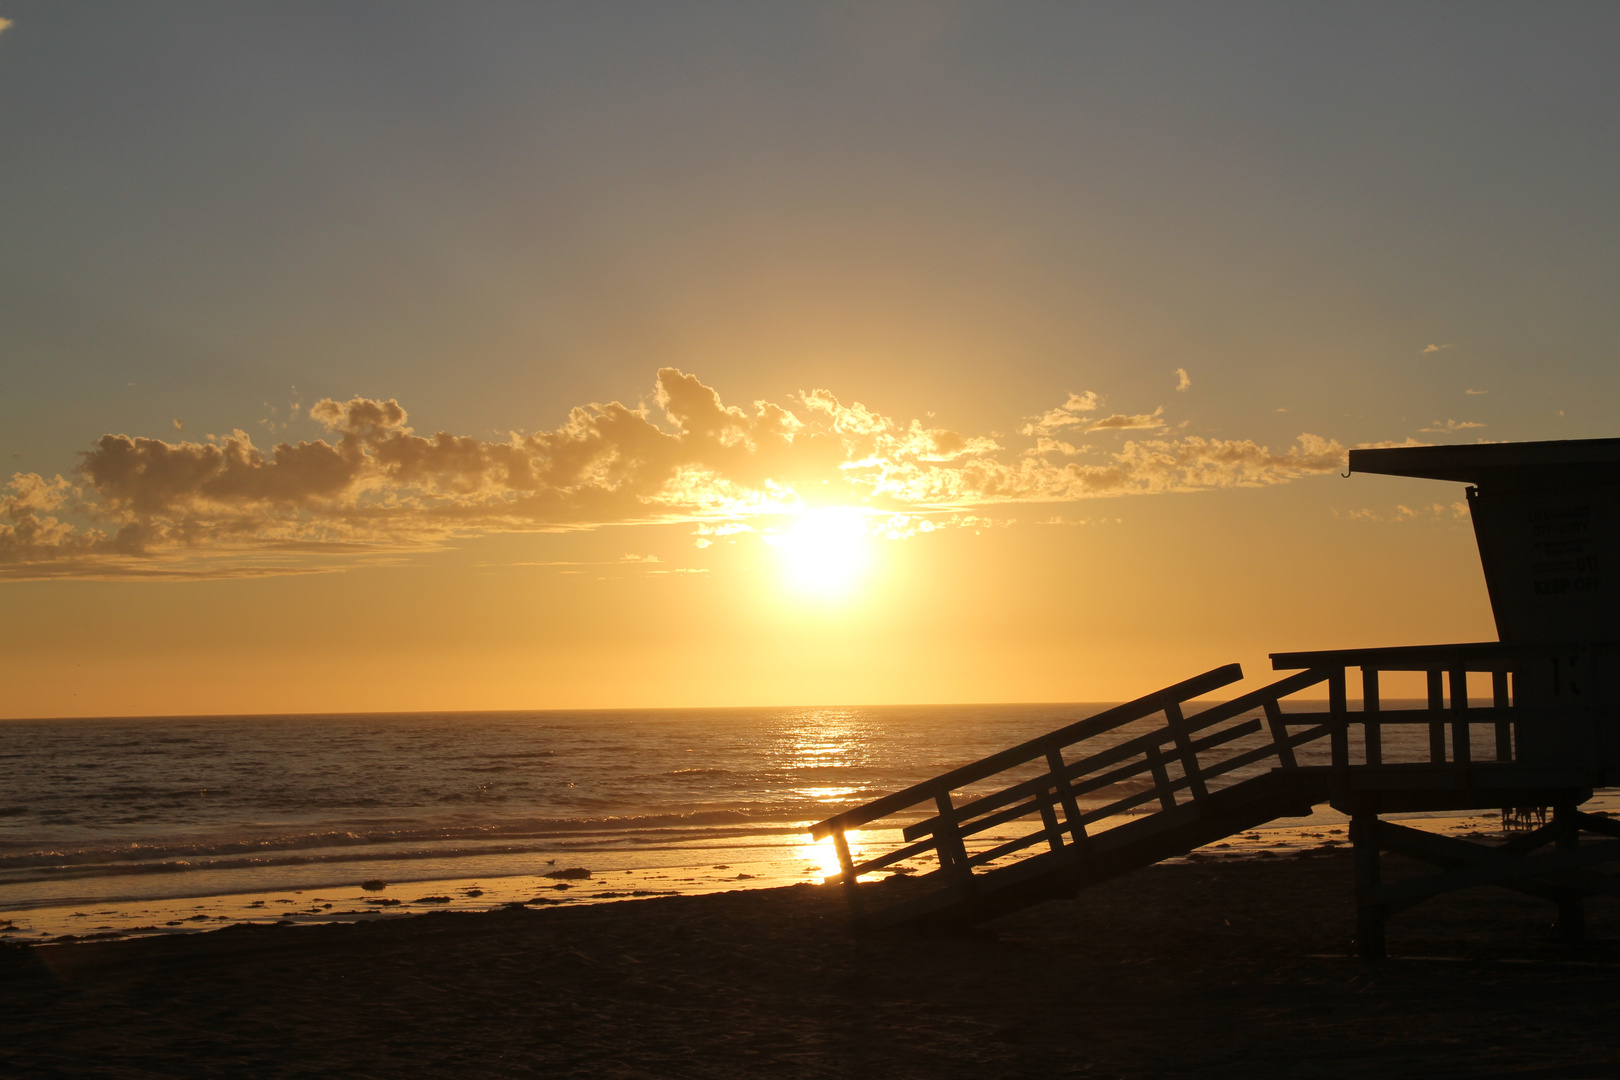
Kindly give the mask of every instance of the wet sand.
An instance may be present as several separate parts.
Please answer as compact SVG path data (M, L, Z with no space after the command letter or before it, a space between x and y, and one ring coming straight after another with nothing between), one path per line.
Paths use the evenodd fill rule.
M1373 968L1348 957L1353 920L1348 853L1324 851L1316 855L1158 866L956 937L852 934L837 890L812 885L574 906L437 913L406 919L304 926L241 925L203 934L0 950L0 1075L8 1077L1010 1077L1301 1076L1619 1077L1620 909L1611 899L1589 903L1590 941L1571 948L1550 936L1551 906L1497 889L1457 893L1407 911L1390 924L1391 960Z
M482 911L543 896L549 905L579 905L646 895L695 894L770 887L818 880L837 869L832 843L779 843L663 851L644 864L626 868L623 852L562 852L532 872L463 877L392 878L381 892L361 888L362 877L263 891L209 892L206 888L176 896L118 896L125 879L100 879L103 893L25 905L12 897L33 887L24 882L0 889L0 940L38 943L212 930L235 923L309 923L393 918L433 910ZM1347 843L1346 819L1323 806L1307 818L1289 819L1232 836L1171 862L1285 857ZM1403 825L1491 844L1500 840L1500 816L1496 812L1397 816ZM850 843L859 852L868 844L899 846L898 833L854 833ZM587 879L552 880L549 873L576 865L592 871ZM1017 828L1004 834L987 834L987 844L1016 835ZM917 870L932 868L931 859L914 860ZM1595 798L1587 808L1604 806Z

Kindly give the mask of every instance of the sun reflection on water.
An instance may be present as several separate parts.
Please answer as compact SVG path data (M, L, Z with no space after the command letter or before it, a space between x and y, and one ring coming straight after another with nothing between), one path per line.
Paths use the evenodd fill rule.
M881 782L873 772L882 772L882 730L860 711L841 707L799 711L779 730L778 759L782 766L798 774L791 792L819 821L872 799L883 792L872 790L873 781ZM793 849L795 858L803 861L805 868L824 878L839 873L837 851L831 836L815 841L807 839L814 820L801 822L807 838ZM883 846L877 834L884 830L851 829L845 834L852 856L858 861Z
M807 866L814 867L816 873L823 877L831 876L839 872L839 862L833 838L829 836L821 840L800 845L795 848L795 857L803 860ZM863 830L850 830L845 834L853 858L858 861L863 857Z

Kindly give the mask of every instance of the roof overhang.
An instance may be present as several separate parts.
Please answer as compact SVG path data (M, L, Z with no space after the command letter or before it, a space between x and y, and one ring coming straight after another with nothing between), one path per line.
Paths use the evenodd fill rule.
M1620 483L1620 438L1603 439L1384 448L1351 450L1348 457L1351 472L1433 479L1475 484L1522 481L1555 486Z

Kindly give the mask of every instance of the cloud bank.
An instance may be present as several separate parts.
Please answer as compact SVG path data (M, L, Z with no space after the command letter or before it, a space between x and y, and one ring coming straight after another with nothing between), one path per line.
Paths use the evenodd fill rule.
M1196 437L1129 439L1111 449L1080 447L1047 436L1066 427L1101 432L1163 429L1162 412L1092 417L1102 404L1095 393L1078 394L1023 427L1036 445L1015 452L994 435L977 436L888 417L816 389L781 404L756 400L749 409L725 404L715 390L677 368L659 369L651 405L577 405L557 429L490 440L449 433L418 434L397 400L322 399L307 411L325 430L324 437L261 448L242 430L197 441L105 434L85 453L73 478L17 474L0 497L0 577L234 574L285 572L299 553L396 550L484 532L553 530L654 522L738 523L811 505L852 505L894 515L943 515L1000 504L1065 502L1087 498L1273 484L1342 468L1345 447L1309 433L1279 453L1253 442Z

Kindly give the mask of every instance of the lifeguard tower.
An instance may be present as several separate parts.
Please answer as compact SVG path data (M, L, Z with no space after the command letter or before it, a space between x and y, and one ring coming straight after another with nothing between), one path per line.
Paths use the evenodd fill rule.
M1210 708L1191 704L1243 678L1236 663L1218 668L817 823L812 835L833 840L841 870L827 881L843 884L854 918L869 926L959 927L1051 899L1282 817L1304 816L1324 801L1351 818L1360 955L1380 958L1387 917L1436 894L1476 885L1500 885L1554 902L1561 935L1580 937L1585 896L1620 892L1620 878L1592 869L1620 857L1620 822L1580 810L1596 789L1620 784L1620 439L1352 450L1350 471L1464 483L1499 638L1491 642L1272 654L1274 670L1294 672L1267 686ZM1551 820L1497 847L1471 843L1382 820L1395 812L1552 807ZM858 880L910 860L932 861L920 887L891 902ZM1427 701L1419 708L1390 708L1380 694L1380 675L1420 671ZM1382 852L1396 852L1436 867L1434 874L1385 883L1379 871ZM1426 753L1385 752L1394 724L1426 728ZM858 854L845 834L862 830ZM1360 700L1349 697L1356 673Z

